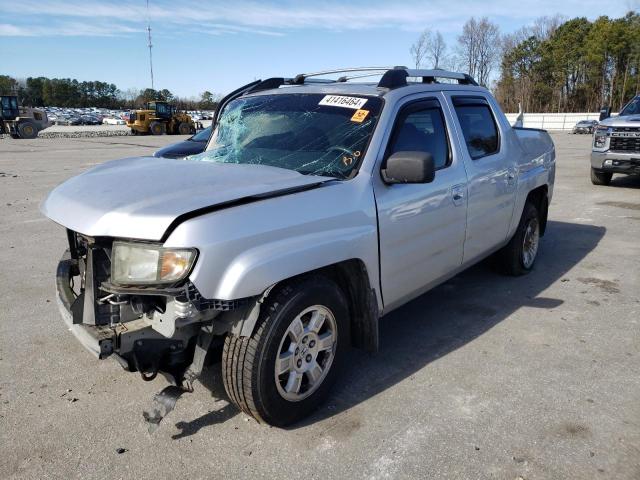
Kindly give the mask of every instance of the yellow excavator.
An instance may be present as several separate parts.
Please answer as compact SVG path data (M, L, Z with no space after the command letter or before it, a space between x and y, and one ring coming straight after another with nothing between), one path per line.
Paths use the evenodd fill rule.
M144 109L131 112L127 124L133 135L144 134L160 135L169 134L177 134L186 135L195 133L196 129L196 125L190 115L185 112L178 111L176 107L164 101L154 101L146 103Z

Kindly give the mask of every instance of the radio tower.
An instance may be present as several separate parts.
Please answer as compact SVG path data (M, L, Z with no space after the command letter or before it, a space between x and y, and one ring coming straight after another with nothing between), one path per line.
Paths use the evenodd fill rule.
M153 74L152 55L152 47L151 32L149 12L149 0L146 1L147 11L147 16L148 24L147 28L148 36L148 40L149 56L150 66L151 88L154 89L154 78Z

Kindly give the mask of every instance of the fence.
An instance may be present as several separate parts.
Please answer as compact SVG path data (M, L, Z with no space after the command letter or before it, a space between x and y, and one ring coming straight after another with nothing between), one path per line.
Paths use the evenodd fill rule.
M599 112L594 113L525 113L523 126L529 128L539 128L547 130L571 130L579 120L599 120ZM510 123L514 124L518 116L518 113L510 113L506 115Z

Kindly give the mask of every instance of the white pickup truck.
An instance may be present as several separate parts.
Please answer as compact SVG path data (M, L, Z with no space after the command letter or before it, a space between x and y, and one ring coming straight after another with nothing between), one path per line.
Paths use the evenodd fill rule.
M100 358L113 357L128 371L138 371L146 381L161 373L187 391L202 370L205 353L222 343L222 371L227 394L236 406L259 421L282 426L300 420L322 402L342 367L345 351L350 345L374 351L378 348L378 319L491 254L497 255L506 273L519 276L532 270L544 230L555 177L555 147L546 131L512 127L489 92L466 74L437 70L381 69L372 67L268 79L251 83L223 99L205 152L185 159L133 158L104 163L56 187L42 205L43 214L66 228L70 245L57 271L58 298L63 317L82 344ZM382 77L378 83L357 83L350 80L375 73ZM149 420L158 423L167 405L157 408ZM337 80L325 79L331 74L345 75Z
M614 174L634 175L640 175L640 94L627 104L616 117L602 119L594 131L591 159L591 180L594 185L609 185Z

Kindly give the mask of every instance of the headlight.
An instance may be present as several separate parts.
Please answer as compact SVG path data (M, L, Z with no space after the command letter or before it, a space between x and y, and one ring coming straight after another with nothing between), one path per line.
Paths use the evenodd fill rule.
M175 249L146 244L114 242L112 252L111 281L116 284L126 285L135 284L157 284L174 283L185 278L190 271L196 257L196 251L192 249Z
M607 137L609 131L608 127L600 127L600 126L595 129L594 137L594 141L593 145L595 149L603 149L606 147Z

